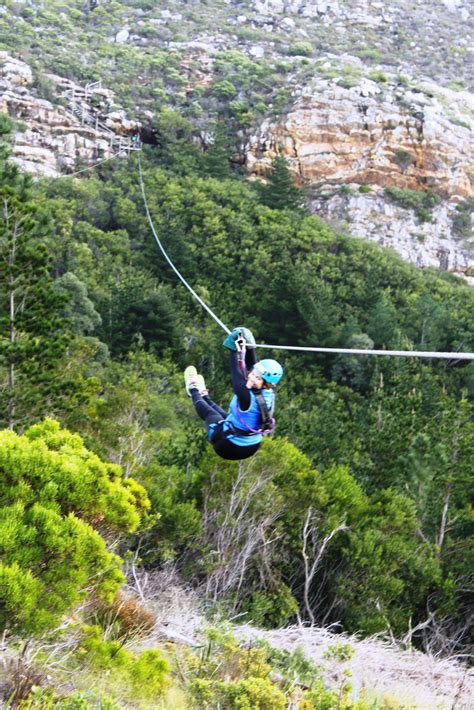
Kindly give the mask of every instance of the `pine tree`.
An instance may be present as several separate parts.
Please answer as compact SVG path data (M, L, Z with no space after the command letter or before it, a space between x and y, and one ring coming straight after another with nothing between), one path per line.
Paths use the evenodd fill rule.
M267 174L268 183L260 188L262 202L267 206L273 209L301 209L304 205L304 197L302 191L295 185L284 156L280 155L273 158L271 169Z
M0 389L0 424L13 428L34 420L43 414L54 412L54 398L65 395L64 378L58 377L58 368L69 342L64 319L59 315L66 296L55 289L49 271L50 259L45 241L52 230L45 214L32 198L31 179L22 175L9 161L3 160L0 164L0 376L4 384Z
M229 136L225 124L221 121L216 126L214 133L214 140L204 155L204 168L207 175L215 178L222 179L230 178L232 174L229 162Z

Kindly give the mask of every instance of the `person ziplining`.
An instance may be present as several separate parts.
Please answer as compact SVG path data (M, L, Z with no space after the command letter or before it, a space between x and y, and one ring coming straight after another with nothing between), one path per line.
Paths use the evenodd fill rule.
M281 379L283 372L281 365L273 359L264 359L257 362L255 353L256 343L250 329L238 327L227 335L223 343L230 351L230 369L232 385L234 393L230 403L230 412L225 411L210 398L203 376L198 374L194 366L188 366L184 373L186 390L192 401L198 415L206 423L208 440L218 455L226 460L241 460L251 457L259 448L264 434L272 433L275 425L273 417L275 398L274 388Z

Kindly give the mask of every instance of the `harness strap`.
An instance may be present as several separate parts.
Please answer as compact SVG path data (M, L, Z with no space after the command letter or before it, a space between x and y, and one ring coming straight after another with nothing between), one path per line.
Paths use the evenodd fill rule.
M263 395L260 390L252 389L254 395L258 404L262 421L261 426L258 430L252 428L242 419L238 403L237 401L236 410L237 416L240 422L244 425L245 429L244 430L234 429L239 432L239 435L245 435L249 436L257 434L267 435L273 433L276 422L272 415L273 413L273 407L269 410Z
M217 424L211 437L210 442L212 444L218 443L221 439L226 439L230 436L252 436L256 433L260 433L253 430L243 429L238 429L232 422L228 422L230 426L225 431L223 427L224 422L229 420L221 420Z

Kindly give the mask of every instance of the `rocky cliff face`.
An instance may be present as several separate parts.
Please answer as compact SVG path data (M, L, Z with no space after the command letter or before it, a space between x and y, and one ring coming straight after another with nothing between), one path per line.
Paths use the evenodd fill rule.
M472 139L474 128L474 97L466 92L455 92L426 83L414 90L383 75L381 83L363 77L351 88L342 87L343 76L330 81L321 80L296 93L295 103L283 120L278 122L264 121L250 140L247 151L247 161L252 174L262 174L278 152L284 153L301 184L315 186L330 182L367 184L385 187L393 186L421 190L430 188L443 195L465 197L474 195L474 167L472 163Z
M65 107L40 98L32 93L33 76L30 67L24 62L12 57L5 52L0 52L0 111L9 115L15 122L16 128L11 156L21 169L37 176L57 177L62 174L73 172L79 164L89 165L97 161L110 158L130 148L128 136L133 135L139 128L139 124L127 120L121 111L109 111L108 115L99 115L93 120L93 110L86 99L83 87L53 75L48 76L57 93L57 100L64 100ZM104 92L101 96L111 102L112 92Z
M474 285L474 239L466 235L458 234L455 228L459 205L450 201L445 201L433 208L429 215L429 221L421 221L414 210L405 208L392 202L381 189L375 189L368 193L359 193L360 186L356 184L346 185L343 193L332 185L327 185L316 191L310 199L310 209L325 219L336 229L348 232L355 236L371 240L384 247L390 247L399 253L403 258L421 268L432 267L465 277L470 283Z
M298 182L309 191L311 209L337 227L393 248L408 260L421 267L432 266L467 276L474 277L474 241L468 229L458 235L453 227L462 201L474 197L474 167L472 161L474 99L468 92L454 92L423 81L416 90L384 74L378 81L361 78L352 87L339 85L345 80L342 74L331 80L319 80L295 94L295 103L283 120L263 122L246 147L248 169L255 177L264 176L276 154L283 153ZM393 204L384 192L383 187L423 191L431 190L443 199L422 222L413 210ZM346 186L342 194L338 188Z

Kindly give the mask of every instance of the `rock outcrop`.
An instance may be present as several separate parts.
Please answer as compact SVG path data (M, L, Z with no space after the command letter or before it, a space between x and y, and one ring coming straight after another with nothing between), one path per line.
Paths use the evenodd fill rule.
M474 167L472 161L472 147L474 98L466 92L456 92L427 85L415 91L400 85L380 86L377 82L364 79L352 88L344 88L335 81L320 80L309 90L304 90L281 122L264 121L250 141L247 151L248 170L255 175L263 175L276 154L283 152L301 185L317 186L330 182L404 187L417 190L432 189L441 195L465 197L474 195Z
M467 92L452 91L424 82L415 90L384 76L382 84L365 78L349 89L339 85L340 78L316 81L311 88L296 93L294 105L281 121L265 120L246 146L247 168L253 177L263 178L276 154L284 154L297 182L308 190L311 209L336 227L394 248L407 260L421 267L431 266L463 275L474 281L474 239L469 234L457 235L452 227L458 206L474 196L474 171L472 149L474 98ZM391 203L382 188L403 188L420 192L431 190L442 198L442 203L433 209L430 220L421 223L413 211ZM341 194L340 185L346 186L346 192Z
M446 201L432 209L429 221L421 221L414 210L405 208L390 201L381 189L375 189L369 193L360 193L358 184L346 186L343 193L338 189L328 185L320 189L310 200L310 209L327 220L335 229L349 232L354 236L368 239L377 243L381 246L393 248L406 260L421 268L432 267L466 277L469 282L474 284L474 239L458 235L454 227L454 220L459 214L456 203Z
M12 158L20 168L37 176L55 177L75 170L79 164L86 166L100 160L110 158L132 148L131 137L138 132L140 126L137 122L127 121L123 112L113 107L112 92L105 92L97 85L94 90L102 100L106 99L108 113L103 113L91 107L83 87L53 75L48 75L48 80L57 92L58 101L63 100L65 107L38 97L33 92L33 76L30 67L25 63L10 56L5 52L0 52L0 111L9 115L15 122L15 131L12 149Z
M265 119L249 138L243 137L245 158L249 175L254 178L263 178L275 155L283 152L296 179L308 191L311 209L339 228L396 249L402 256L420 267L431 266L461 274L472 279L474 272L474 244L466 229L459 236L453 228L456 207L474 195L474 170L472 162L472 145L474 100L468 92L444 89L425 81L415 88L412 81L397 81L395 76L380 75L379 80L363 77L361 61L347 55L338 66L351 68L351 86L342 85L347 78L343 72L331 79L316 79L308 86L293 85L293 105L281 120ZM46 75L51 101L38 97L31 68L25 63L0 51L0 110L9 114L15 121L13 159L24 170L38 176L56 176L67 174L136 147L131 138L141 131L140 123L128 120L123 110L115 104L114 94L97 83L84 88L66 79L52 75ZM429 220L421 223L413 211L392 203L385 195L385 187L406 188L419 191L432 190L444 200L433 210ZM212 80L213 67L211 62L202 64L200 82L204 85Z

